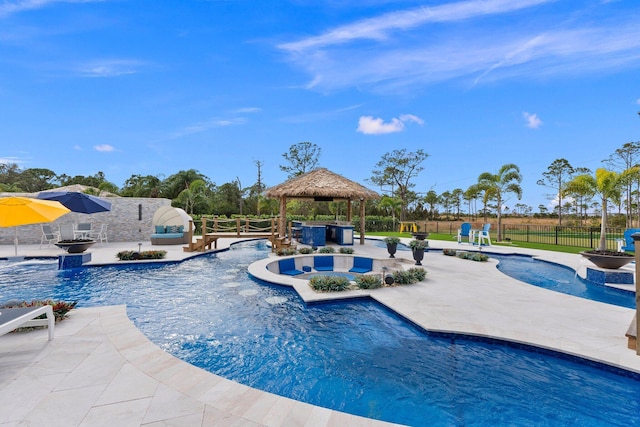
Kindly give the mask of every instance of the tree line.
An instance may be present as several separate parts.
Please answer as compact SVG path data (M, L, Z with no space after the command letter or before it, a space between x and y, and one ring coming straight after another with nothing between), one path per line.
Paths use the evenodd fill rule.
M543 203L538 206L539 212L534 215L532 207L516 202L522 198L522 177L519 167L512 163L506 164L493 171L483 172L467 189L457 188L437 194L433 189L420 193L416 183L429 156L424 150L409 151L405 149L398 149L384 154L374 166L367 181L383 195L380 200L367 201L367 212L374 216L388 216L401 221L423 219L434 220L466 217L481 218L496 217L499 224L504 214L523 216L535 215L556 217L560 225L567 215L582 221L589 216L588 211L599 215L609 202L626 215L626 225L630 227L634 219L640 223L640 177L637 173L640 156L640 142L628 142L603 161L607 167L602 169L613 174L595 174L587 168L574 167L564 158L554 160L536 183L554 190L548 197L558 203L550 212ZM253 161L257 171L255 182L245 185L238 179L219 185L195 169L181 170L169 176L132 174L120 188L107 179L102 171L90 176L58 174L50 169L40 168L21 169L16 163L0 163L0 192L37 192L74 184L79 184L127 197L161 197L171 199L173 204L193 214L239 215L278 215L278 202L264 198L263 193L267 187L262 178L263 161ZM291 146L283 155L283 164L279 166L290 178L309 172L320 165L321 148L312 142L301 142ZM340 203L289 201L288 212L309 217L320 215L339 215L342 208ZM602 194L604 175L609 176L607 183L615 182L603 198Z

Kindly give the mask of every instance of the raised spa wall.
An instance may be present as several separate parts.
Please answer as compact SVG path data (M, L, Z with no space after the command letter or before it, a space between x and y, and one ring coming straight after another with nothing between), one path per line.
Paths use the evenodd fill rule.
M310 272L316 271L313 269L314 261L314 257L323 257L332 256L334 259L334 271L339 271L346 272L353 267L353 258L359 255L345 254L310 254L308 255L299 255L290 257L294 258L296 269L303 271L305 266L310 268ZM395 259L378 259L370 257L360 256L361 258L373 258L371 274L382 272L382 268L385 267L390 270L404 269L404 266ZM266 265L268 271L275 274L280 274L278 262L282 257L270 258L271 262Z

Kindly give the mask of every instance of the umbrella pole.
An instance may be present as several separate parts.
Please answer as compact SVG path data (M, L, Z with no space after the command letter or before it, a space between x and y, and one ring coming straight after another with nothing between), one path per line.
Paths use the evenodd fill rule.
M18 254L17 247L18 249L18 238L17 227L15 227L14 247L14 255L17 256Z

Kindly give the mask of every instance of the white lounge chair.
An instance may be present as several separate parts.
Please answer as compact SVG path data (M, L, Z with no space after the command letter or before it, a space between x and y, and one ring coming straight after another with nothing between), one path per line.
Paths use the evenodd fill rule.
M20 327L48 325L48 340L53 340L54 336L55 320L51 304L38 307L27 307L0 309L0 336ZM46 314L47 319L34 319L42 314Z
M87 239L90 234L92 230L92 226L91 223L78 223L78 224L74 226L74 239Z
M477 231L477 243L479 246L483 244L490 246L492 245L490 237L489 231L492 225L488 223L483 226L482 230Z
M107 224L101 224L100 228L96 231L92 231L88 234L88 238L98 241L101 243L108 243L107 232Z
M40 248L42 248L42 247L45 242L47 243L47 247L52 243L56 243L59 239L59 233L52 230L51 225L47 224L43 224L41 225L42 229L42 235L41 239Z
M74 226L71 224L61 224L59 227L59 236L61 241L66 241L75 240Z

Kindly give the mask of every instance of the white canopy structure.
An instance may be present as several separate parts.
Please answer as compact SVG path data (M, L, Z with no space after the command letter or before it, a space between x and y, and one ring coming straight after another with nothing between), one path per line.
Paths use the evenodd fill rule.
M184 230L188 230L189 222L193 219L182 209L169 206L163 206L158 209L154 214L152 221L152 226L160 225L169 226L184 226Z

